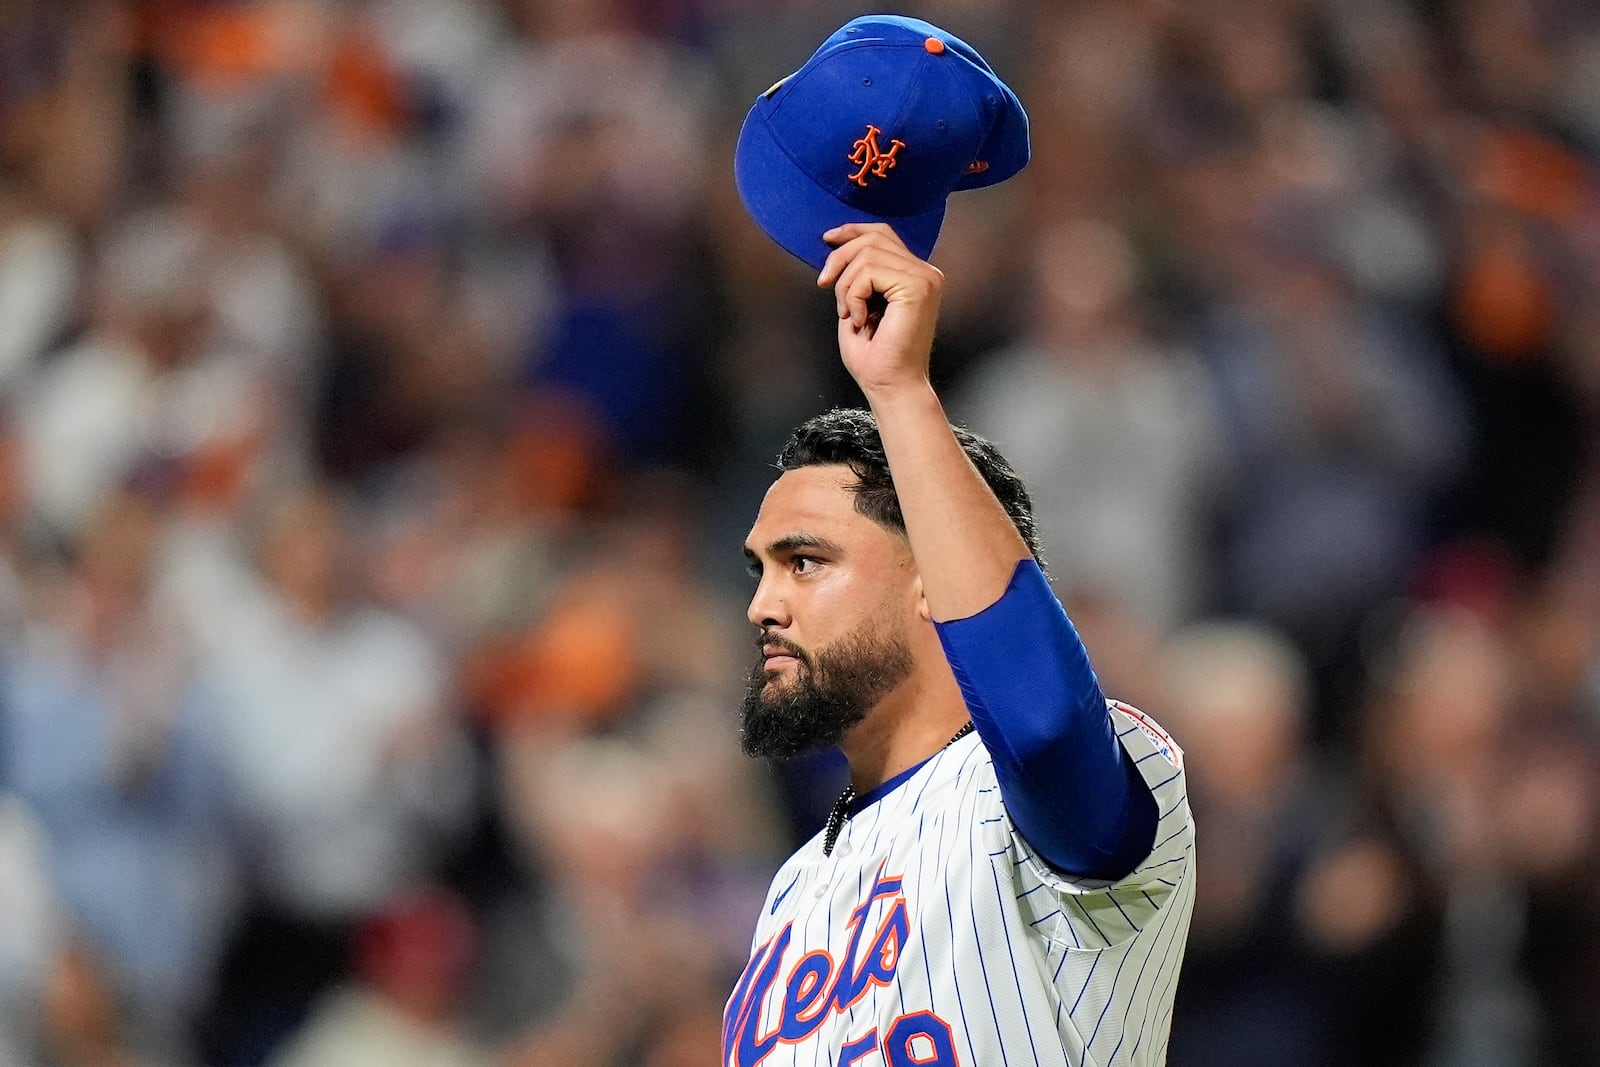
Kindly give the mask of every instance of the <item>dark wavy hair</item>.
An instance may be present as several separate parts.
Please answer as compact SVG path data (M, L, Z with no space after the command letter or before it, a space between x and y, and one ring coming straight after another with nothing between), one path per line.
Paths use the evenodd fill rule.
M852 488L857 512L904 536L905 522L875 419L868 410L837 407L810 419L794 429L778 454L776 466L784 472L812 466L847 465L858 480ZM951 428L963 450L998 499L1035 559L1041 556L1031 501L1023 481L991 441L954 423Z

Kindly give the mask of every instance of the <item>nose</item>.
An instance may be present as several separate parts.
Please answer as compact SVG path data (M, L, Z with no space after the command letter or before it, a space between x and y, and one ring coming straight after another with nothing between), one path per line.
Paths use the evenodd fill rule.
M747 619L760 630L781 629L788 627L792 620L784 598L769 574L761 580L747 608Z

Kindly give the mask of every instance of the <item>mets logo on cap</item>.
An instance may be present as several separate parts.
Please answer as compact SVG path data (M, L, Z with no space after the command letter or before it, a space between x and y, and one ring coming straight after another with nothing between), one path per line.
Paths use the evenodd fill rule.
M1018 99L975 50L953 34L920 20L892 15L868 15L841 26L801 67L759 96L742 126L735 152L735 179L742 200L756 223L783 248L819 270L831 250L821 239L822 232L848 222L888 222L914 254L926 259L934 249L950 192L993 185L1021 171L1030 155L1027 117Z
M868 124L866 133L854 142L851 153L846 158L861 167L850 177L852 181L864 187L868 184L866 178L869 173L878 178L884 178L896 162L896 153L906 145L900 139L894 139L888 152L881 152L878 141L881 131L875 126Z

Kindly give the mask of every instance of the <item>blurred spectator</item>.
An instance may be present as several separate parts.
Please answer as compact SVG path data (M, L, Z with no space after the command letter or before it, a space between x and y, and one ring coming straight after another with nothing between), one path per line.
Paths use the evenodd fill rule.
M212 258L206 229L180 208L163 208L128 218L110 234L96 268L90 331L60 353L21 389L17 410L33 506L52 527L69 536L84 523L102 496L138 477L174 484L207 453L258 437L270 420L270 397L260 372L217 332L218 296L212 271L223 266Z
M131 9L126 3L91 0L66 8L25 0L0 13L0 161L7 178L21 178L47 208L74 229L105 225L122 204L131 136Z
M0 917L0 1005L0 1060L20 1064L34 1058L39 1045L40 1004L53 964L63 949L62 921L45 865L43 835L27 808L11 796L0 797Z
M717 1009L726 998L725 984L737 977L738 958L747 948L726 908L733 901L760 903L750 872L727 868L702 846L710 811L699 801L696 766L619 740L593 740L538 752L526 746L510 769L531 793L517 810L525 847L537 848L541 862L561 875L546 903L553 926L565 933L559 948L568 976L563 1006L546 1024L523 1038L517 1063L578 1062L604 1064L636 1061L658 1030L679 1018ZM728 882L742 874L743 884Z
M734 644L726 632L735 615L722 616L683 567L692 516L678 481L644 479L633 485L627 504L598 526L593 561L563 585L506 664L496 689L483 690L495 744L499 806L522 869L540 880L543 921L517 923L513 906L495 922L527 948L509 955L505 937L497 937L491 961L505 988L537 987L537 1006L548 1025L526 1039L531 1050L586 1040L593 1006L622 1000L640 1004L637 1030L607 1026L608 1055L636 1054L654 1026L721 1006L720 980L735 977L748 950L748 932L738 924L760 905L762 857L775 836L773 819L750 764L725 743L737 680L724 671ZM634 987L655 967L671 967L682 981L670 1010L656 1003L667 991ZM566 1058L611 1063L595 1051ZM685 945L693 942L696 962L688 971ZM670 620L670 625L635 625L649 619Z
M469 766L455 726L440 705L444 680L436 654L414 627L367 602L350 569L355 550L349 516L328 492L310 488L275 505L259 544L258 583L232 605L214 604L202 646L222 703L221 725L233 778L269 896L303 916L356 916L415 874L425 852L415 834L439 834L458 821L469 786Z
M382 1064L402 1067L488 1067L494 1060L459 1031L467 978L474 958L476 931L463 903L446 893L418 891L386 904L360 925L355 934L353 970L356 982L327 994L304 1026L269 1062L271 1067L323 1067L330 1064Z
M1425 342L1379 310L1359 303L1343 277L1298 252L1264 249L1213 312L1201 343L1216 376L1239 475L1230 487L1222 550L1226 602L1237 610L1274 622L1304 644L1321 672L1348 651L1347 643L1367 611L1400 591L1428 546L1430 507L1460 459L1462 444L1456 396Z
M709 181L708 71L689 53L636 32L632 4L557 3L513 5L525 41L490 68L474 107L469 154L486 221L498 231L545 244L554 267L559 301L547 326L526 341L524 381L565 394L591 414L622 453L637 460L678 458L703 445L704 424L689 434L689 417L718 418L704 398L707 365L699 356L710 310L703 298L708 282L700 265L700 193Z
M1456 240L1443 312L1445 337L1472 407L1472 423L1477 433L1471 458L1474 477L1462 494L1465 517L1470 526L1509 548L1518 564L1534 570L1549 563L1582 467L1583 408L1573 382L1556 355L1566 318L1561 291L1570 275L1582 287L1596 277L1593 264L1584 272L1565 233L1580 229L1579 217L1594 210L1592 191L1600 182L1593 166L1532 128L1463 121L1450 145L1463 182L1455 226Z
M9 392L35 359L56 346L62 339L75 311L80 256L71 230L60 217L31 202L26 187L0 184L0 387Z
M1198 899L1179 1012L1186 1024L1173 1030L1172 1063L1198 1065L1239 1062L1314 1064L1416 1064L1428 1049L1434 1025L1429 977L1434 962L1437 919L1395 845L1355 820L1354 796L1333 782L1307 747L1311 677L1302 658L1282 636L1254 624L1210 622L1181 630L1160 654L1164 714L1184 746L1197 822L1204 815L1211 861L1205 897Z
M48 836L50 881L60 893L62 907L104 961L111 994L149 1052L161 1056L182 1055L189 1025L205 1001L237 895L225 820L230 807L215 735L217 704L198 678L175 620L161 616L149 598L153 552L163 529L147 502L122 495L103 502L74 550L71 564L32 606L21 641L10 651L0 683L0 732L6 737L0 780L32 808Z
M1367 734L1375 797L1412 851L1427 865L1429 879L1444 891L1445 914L1440 1055L1448 1063L1583 1063L1597 1048L1591 1016L1560 1009L1596 989L1594 925L1569 912L1596 902L1590 883L1598 828L1594 747L1570 744L1587 728L1566 709L1527 706L1517 689L1518 663L1506 635L1492 618L1450 604L1418 609L1398 635L1392 660L1368 706Z
M401 222L368 256L356 257L330 280L334 318L327 352L315 385L312 432L315 456L326 475L350 484L380 483L394 465L416 456L435 437L473 423L478 411L498 411L507 379L450 277L447 249L428 224Z
M442 700L446 678L437 652L413 625L367 601L351 565L358 557L350 517L327 488L309 487L274 504L266 519L252 569L228 572L226 559L188 591L189 618L218 697L217 725L256 898L230 952L215 1026L247 1045L221 1049L241 1064L261 1051L342 966L350 924L427 870L465 823L472 787L472 756ZM284 955L291 944L300 958Z
M1202 505L1222 476L1221 440L1204 373L1191 353L1156 339L1138 298L1139 268L1132 246L1116 228L1096 220L1068 219L1038 227L1031 241L1033 309L1030 331L1020 347L996 354L970 380L970 391L953 408L971 426L987 429L1028 483L1053 579L1065 590L1117 598L1148 627L1166 629L1192 616L1206 591L1208 517Z

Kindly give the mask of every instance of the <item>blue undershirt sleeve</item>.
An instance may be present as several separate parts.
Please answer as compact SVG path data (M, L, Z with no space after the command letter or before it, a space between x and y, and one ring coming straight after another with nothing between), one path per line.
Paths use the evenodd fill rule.
M1054 868L1075 877L1116 880L1134 871L1152 847L1158 810L1147 784L1116 736L1104 697L1081 640L1035 559L1020 561L1002 598L978 614L935 626L979 734L992 757L1005 807L1023 838Z

